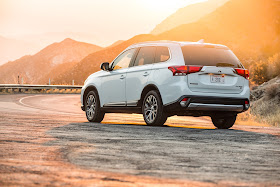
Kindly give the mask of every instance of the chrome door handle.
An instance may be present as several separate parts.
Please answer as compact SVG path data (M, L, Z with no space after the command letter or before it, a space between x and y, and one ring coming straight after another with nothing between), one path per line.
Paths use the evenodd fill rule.
M120 79L124 79L125 77L126 76L122 75L121 74Z
M144 76L148 76L149 74L150 73L146 72L142 75Z

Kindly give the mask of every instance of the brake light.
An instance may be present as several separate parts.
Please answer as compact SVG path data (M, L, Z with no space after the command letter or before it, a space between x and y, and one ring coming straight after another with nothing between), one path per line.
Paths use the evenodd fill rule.
M245 69L235 68L236 73L241 76L242 76L247 79L249 79L249 70Z
M172 66L168 67L168 68L171 72L172 70L173 76L186 76L188 74L198 72L202 69L202 66Z

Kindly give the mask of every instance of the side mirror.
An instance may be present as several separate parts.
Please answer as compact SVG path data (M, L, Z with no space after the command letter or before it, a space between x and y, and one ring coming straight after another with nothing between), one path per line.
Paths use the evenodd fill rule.
M108 71L109 69L109 63L107 62L105 62L101 64L100 68L105 71Z

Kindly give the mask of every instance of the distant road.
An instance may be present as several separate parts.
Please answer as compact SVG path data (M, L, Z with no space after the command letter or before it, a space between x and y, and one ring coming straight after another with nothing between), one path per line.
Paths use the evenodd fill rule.
M96 185L101 186L113 186L150 185L159 184L201 186L231 186L235 185L254 186L258 185L263 186L280 186L280 128L263 126L252 126L236 125L230 130L215 130L209 118L175 117L168 119L166 127L150 127L145 125L141 115L115 114L106 114L103 123L88 123L83 112L80 108L79 95L71 94L47 95L14 94L16 95L0 95L0 186L13 185L23 185L27 186L44 185L59 186L63 185L82 186Z

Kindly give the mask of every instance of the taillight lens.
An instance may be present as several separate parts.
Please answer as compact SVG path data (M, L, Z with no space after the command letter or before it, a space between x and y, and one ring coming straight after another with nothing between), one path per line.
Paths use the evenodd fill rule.
M186 107L188 103L189 98L183 98L180 103L180 104L182 107Z
M235 68L236 73L241 76L242 76L247 79L249 79L249 70L245 69Z
M172 70L173 76L186 76L188 74L198 72L202 69L202 66L172 66L168 67L168 68L171 72Z
M245 110L248 110L250 106L250 104L249 100L245 100L244 105L245 103L244 107L245 105Z

